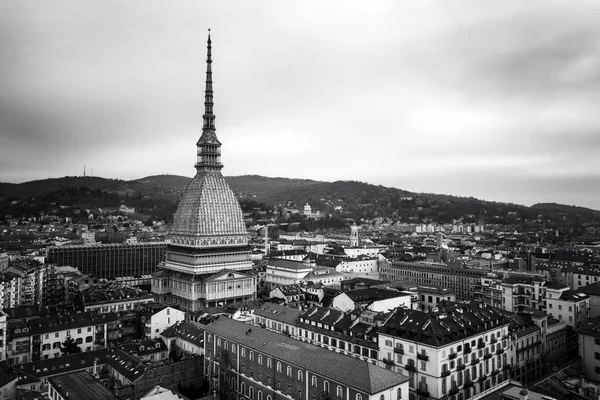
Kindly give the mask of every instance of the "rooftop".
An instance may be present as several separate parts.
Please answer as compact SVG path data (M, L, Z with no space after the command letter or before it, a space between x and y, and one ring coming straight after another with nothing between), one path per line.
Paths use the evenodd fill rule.
M59 392L63 398L67 398L93 400L103 400L118 399L112 392L112 391L86 371L78 371L52 377L48 379L48 383L54 387Z

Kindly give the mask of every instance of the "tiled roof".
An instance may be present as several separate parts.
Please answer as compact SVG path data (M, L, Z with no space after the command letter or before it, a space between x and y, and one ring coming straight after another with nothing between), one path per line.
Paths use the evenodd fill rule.
M6 361L1 361L0 364L0 387L1 387L7 384L13 380L17 379L17 376L13 370L8 364Z
M29 374L39 378L93 367L95 360L98 366L106 364L109 353L105 348L100 350L96 350L68 355L56 358L50 358L46 360L40 360L20 365L19 369Z
M231 189L219 170L199 170L187 187L184 192L175 214L170 234L173 240L173 236L194 239L200 239L201 243L199 247L223 246L219 237L235 238L231 245L247 245L247 232L239 203Z
M140 361L123 350L119 349L112 349L109 357L107 363L118 372L130 381L134 382L146 372L148 368Z
M600 296L600 282L595 282L578 289L579 292L586 294L589 296Z
M83 313L60 314L59 315L33 319L25 321L13 321L10 325L9 329L11 333L11 337L21 337L41 334L59 331L96 325L117 321L118 317L116 313L110 313L98 314L94 312L81 312Z
M118 399L112 392L112 391L86 371L79 371L77 372L69 373L52 377L47 380L60 394L62 398L67 398L93 400L103 400Z
M288 307L269 302L265 302L262 306L254 311L254 314L258 316L282 322L293 325L298 323L301 311L296 308Z
M438 313L428 313L417 310L412 310L397 308L395 312L378 331L382 333L433 346L443 346L489 330L504 325L508 325L509 322L500 311L490 306L479 303L471 304L455 304L447 310L443 310Z
M354 388L369 395L378 393L407 381L410 378L369 363L340 354L263 329L257 328L248 329L248 326L240 322L225 318L220 318L207 326L206 331L229 339L237 343L260 352L268 354L332 380Z
M188 322L181 322L181 323L173 325L161 333L161 336L168 338L178 337L193 344L197 345L203 348L204 346L204 331L200 328L193 324Z

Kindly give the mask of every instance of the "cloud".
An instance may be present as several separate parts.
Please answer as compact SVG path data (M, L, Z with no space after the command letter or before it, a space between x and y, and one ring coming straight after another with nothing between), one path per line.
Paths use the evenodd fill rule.
M412 3L341 1L205 3L181 0L173 3L63 0L50 4L9 0L0 5L0 147L8 150L0 161L0 181L18 181L77 173L92 163L99 175L128 179L155 173L194 174L195 143L200 133L202 121L206 29L212 27L217 131L223 146L224 173L231 175L250 173L329 180L357 179L420 191L471 195L530 204L547 198L600 208L600 185L592 185L600 168L598 157L600 120L596 109L600 98L600 29L595 20L600 11L597 2L581 1L575 6L558 1L531 2L457 1L426 0Z

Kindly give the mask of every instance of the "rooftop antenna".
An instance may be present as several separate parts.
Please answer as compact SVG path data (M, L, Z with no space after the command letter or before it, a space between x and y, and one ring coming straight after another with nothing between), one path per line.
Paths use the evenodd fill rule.
M86 174L86 165L84 165L84 171L83 175L85 178Z

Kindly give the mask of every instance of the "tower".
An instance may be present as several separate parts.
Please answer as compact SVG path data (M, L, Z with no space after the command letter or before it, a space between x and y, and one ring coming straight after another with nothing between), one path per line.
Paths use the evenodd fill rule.
M221 305L254 299L256 295L256 276L240 272L252 269L251 251L240 205L221 172L221 144L216 135L215 116L213 112L212 46L210 31L207 43L207 53L206 82L202 133L196 144L196 174L185 190L178 206L168 238L165 259L152 279L152 291L157 300L178 303L187 311L195 311L201 308Z
M350 240L350 247L358 247L359 245L359 239L358 226L355 224L354 223L351 227Z

